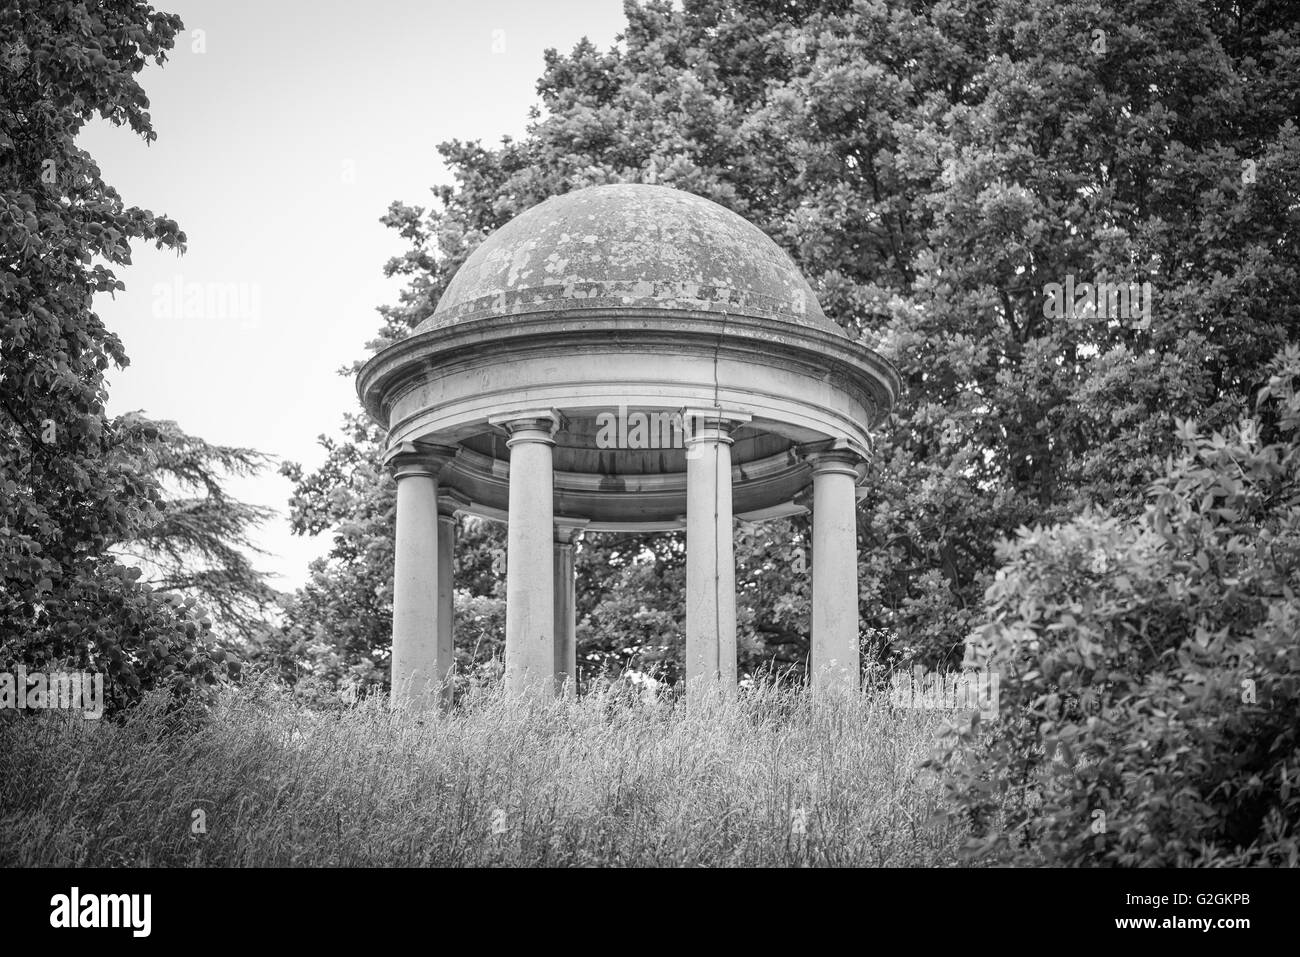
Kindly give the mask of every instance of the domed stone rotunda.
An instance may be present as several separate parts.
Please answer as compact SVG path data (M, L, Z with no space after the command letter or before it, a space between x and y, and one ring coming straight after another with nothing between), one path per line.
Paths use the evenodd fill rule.
M452 665L452 561L456 512L507 522L506 681L512 692L552 694L575 679L573 539L583 531L686 530L686 670L688 695L735 683L737 666L733 518L754 522L812 511L812 685L817 692L857 687L859 668L855 506L873 424L891 408L902 384L894 367L827 320L808 284L788 256L760 230L720 204L662 185L594 186L549 199L514 218L483 242L456 273L434 311L409 337L380 351L360 371L357 389L368 412L388 430L387 461L398 481L392 677L395 704L434 703Z

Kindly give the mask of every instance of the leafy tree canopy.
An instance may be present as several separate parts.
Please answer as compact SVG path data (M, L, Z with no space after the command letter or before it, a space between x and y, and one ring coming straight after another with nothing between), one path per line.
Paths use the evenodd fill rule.
M0 12L0 379L0 666L67 667L104 672L109 707L116 708L155 686L187 694L214 682L225 652L202 647L211 623L195 610L194 598L160 594L140 581L140 570L117 561L110 547L146 536L166 512L161 486L138 454L143 450L138 419L111 419L105 414L105 369L128 364L123 345L91 308L93 295L124 289L113 268L130 264L130 243L136 239L181 252L186 238L174 221L147 210L126 206L75 137L96 114L153 141L147 98L136 77L150 61L161 64L182 25L179 18L132 0L93 3L14 0Z
M1273 356L1296 327L1297 126L1300 103L1296 25L1286 6L1270 2L977 0L929 3L755 0L626 3L627 26L615 48L603 52L584 39L568 55L548 51L538 90L543 102L524 138L492 148L453 140L439 148L456 181L436 188L430 207L393 203L385 219L410 245L386 270L409 281L399 302L385 309L376 347L404 336L431 311L454 271L490 232L547 196L605 181L658 182L705 195L757 223L789 251L811 279L829 316L894 360L905 375L906 394L881 429L860 519L861 605L865 641L886 658L955 663L1000 561L995 545L1022 525L1067 520L1091 507L1134 518L1178 443L1177 420L1224 428L1245 414ZM391 564L361 560L390 547L392 483L376 473L379 432L356 416L324 469L300 482L296 507L306 522L337 506L350 517L314 588L368 596L366 627L317 603L311 616L321 634L380 648L387 642ZM648 659L673 667L681 650L681 541L666 535L633 542L589 535L579 554L582 655L590 665ZM802 661L807 649L807 581L796 568L808 529L799 519L740 531L737 541L742 667ZM1147 300L1054 308L1049 289L1097 282L1150 284Z

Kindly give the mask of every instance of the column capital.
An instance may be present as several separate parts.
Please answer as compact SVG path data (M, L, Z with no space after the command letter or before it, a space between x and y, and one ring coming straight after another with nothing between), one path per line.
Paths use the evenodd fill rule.
M589 519L584 519L564 517L556 517L554 523L554 540L556 545L568 547L572 547L574 540L579 532L583 531L590 521Z
M440 519L454 520L458 513L466 509L471 502L467 497L454 490L440 490L438 501L438 515Z
M398 480L408 477L422 475L436 478L457 454L457 448L416 441L404 441L390 447L384 455L384 464Z
M865 462L867 457L863 449L846 439L833 439L825 441L805 444L798 448L798 455L812 467L813 474L848 474L854 477L855 483L861 480L862 475L859 469Z
M687 407L682 410L683 425L686 432L685 444L688 448L698 442L719 442L732 443L731 435L736 429L752 420L752 414L740 410L720 407Z
M509 436L507 448L519 442L541 442L554 446L554 435L565 426L565 418L558 409L549 409L526 409L489 417L488 424L503 429Z

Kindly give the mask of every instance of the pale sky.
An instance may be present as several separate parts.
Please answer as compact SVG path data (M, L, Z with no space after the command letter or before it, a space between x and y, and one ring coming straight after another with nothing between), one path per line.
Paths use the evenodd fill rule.
M320 433L337 435L343 413L358 409L353 382L335 371L359 357L379 326L378 305L395 302L400 282L382 277L383 263L404 248L398 235L378 223L392 199L429 206L431 186L451 181L434 148L448 138L498 143L502 135L522 136L547 47L568 52L584 34L603 50L625 26L621 0L366 0L155 0L155 7L182 16L186 29L167 63L141 74L158 140L149 148L129 131L96 121L79 139L126 202L175 218L188 237L188 252L180 258L136 242L131 267L118 270L127 291L96 298L96 310L124 342L131 366L109 374L111 414L138 409L215 443L253 447L314 469L324 458L315 440ZM260 478L230 482L230 491L244 500L277 508L281 518L263 527L254 540L272 553L259 562L286 591L304 582L308 561L328 551L330 535L301 539L288 530L287 505L292 485L271 470ZM217 292L232 294L224 313ZM194 299L190 283L206 295Z

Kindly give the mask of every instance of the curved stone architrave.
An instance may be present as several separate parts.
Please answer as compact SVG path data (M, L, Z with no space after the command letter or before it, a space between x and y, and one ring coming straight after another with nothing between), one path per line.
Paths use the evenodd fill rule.
M858 441L881 410L889 408L902 383L896 371L869 348L842 335L737 316L720 320L659 309L571 317L535 315L504 324L488 319L431 329L398 342L367 362L358 376L358 392L370 414L393 430L394 442L428 429L452 437L483 420L502 400L516 405L520 391L548 390L563 401L562 406L606 405L624 395L628 406L670 392L671 401L647 405L744 405L775 424L803 424L812 431L827 436L829 427ZM772 376L769 382L753 381L762 370ZM538 391L537 404L549 404ZM703 371L698 359L709 360ZM425 413L423 423L411 421Z
M528 329L472 323L434 329L402 342L365 366L359 386L376 416L388 415L393 442L435 434L441 442L467 442L489 430L488 421L525 398L574 416L623 408L673 410L719 403L745 409L752 416L751 431L783 439L789 448L820 439L840 439L865 454L870 441L867 423L878 413L879 391L887 399L897 377L879 379L879 369L889 369L865 347L815 329L785 329L779 335L760 325L735 325L719 340L717 320L662 315L662 311L633 323L621 315L622 341L616 350L592 332L591 323L547 316L527 318ZM556 488L566 510L613 529L659 528L681 510L671 500L684 492L682 455L660 481L619 473L619 484L611 486L606 472L587 473L588 482L565 475L564 448L558 448ZM473 500L471 511L484 517L505 504L499 486L509 483L505 457L476 457L464 446L448 482ZM766 470L765 462L746 462L737 445L737 511L756 514L789 501L808 480L806 472L782 481L756 481ZM622 507L616 499L633 492L644 497L631 521L617 523L610 513ZM584 484L597 495L612 496L601 509L585 501ZM651 508L656 494L664 500Z
M554 470L554 484L557 512L586 518L592 531L651 531L684 528L686 485L685 455L683 450L681 471L621 477L623 487L615 488L601 476ZM809 466L789 450L732 469L732 484L738 517L752 521L802 513L807 508L793 503L794 496L810 483ZM457 491L465 500L462 510L479 517L504 522L509 491L509 463L463 448L441 476L445 488Z

